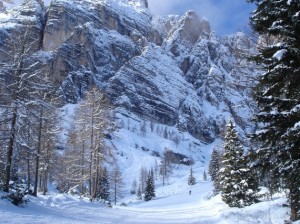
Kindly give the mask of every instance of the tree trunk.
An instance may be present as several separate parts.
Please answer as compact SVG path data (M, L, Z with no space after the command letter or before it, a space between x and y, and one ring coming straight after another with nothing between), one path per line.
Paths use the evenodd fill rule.
M81 159L81 194L84 194L84 148L85 144L83 143L85 142L83 139L82 144Z
M47 164L46 167L44 170L43 176L42 187L42 194L45 195L46 195L48 189L47 188L48 173Z
M299 190L297 184L295 185L297 186L291 186L290 191L290 196L289 194L290 200L290 206L291 210L290 215L290 221L294 222L298 220L300 218L298 214L300 206L299 203Z
M92 191L93 183L93 175L92 171L93 165L92 160L93 162L93 151L94 135L94 109L95 105L94 104L94 100L93 102L92 109L91 120L92 118L91 123L91 128L90 145L90 173L89 188L89 192L91 197L92 195L93 189Z
M114 181L114 203L116 206L117 198L117 177Z
M98 145L96 153L96 165L95 163L96 169L96 175L94 185L94 187L92 199L95 199L96 198L99 181L99 176L100 168L99 170L100 156L100 148Z
M165 184L165 175L163 170L162 175L163 187Z
M89 164L90 162L89 167L89 194L91 197L92 193L92 160L93 158L92 151L90 151L90 159Z
M39 169L39 162L41 147L42 128L43 120L43 109L41 109L40 114L39 130L38 135L38 144L36 158L35 176L34 188L33 195L33 196L37 196L38 189L38 185Z
M5 170L5 177L3 189L4 192L9 192L9 185L11 173L12 157L13 155L14 147L16 132L17 113L17 105L14 110L11 126L12 130L11 136L10 137L8 146L7 151L7 160Z
M30 191L31 178L30 171L30 156L28 151L27 166L27 186L29 193Z
M291 209L290 220L293 222L297 221L299 219L298 216L296 207L291 204Z
M162 172L163 186L165 186L165 184L167 176L167 162L165 157L164 159L163 162L164 160L162 167L163 165L162 169L163 171Z
M92 199L95 199L97 194L98 185L99 177L99 169L97 166L96 171L96 175L95 173L96 176L94 182L93 192Z
M31 163L30 165L30 160L31 154L29 150L31 149L27 148L27 159L26 157L27 161L27 188L30 195L32 193L30 189L31 183L31 178L30 167ZM27 133L27 137L29 140L30 136L30 131L28 127Z
M45 163L43 171L43 175L42 190L42 194L45 195L46 195L46 194L48 190L47 186L48 178L48 168L50 156L49 154L49 150L50 146L49 141L47 142L46 151L45 159L44 163ZM47 128L46 129L47 131Z

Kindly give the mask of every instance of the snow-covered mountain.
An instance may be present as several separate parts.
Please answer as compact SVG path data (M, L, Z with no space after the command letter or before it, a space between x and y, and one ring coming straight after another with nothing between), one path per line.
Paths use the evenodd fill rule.
M67 103L75 103L81 98L88 87L94 81L105 92L109 95L118 111L125 116L132 114L152 122L175 127L181 131L187 131L196 138L207 143L211 143L217 138L223 135L224 126L229 117L233 117L239 128L241 135L249 134L254 127L250 120L254 108L251 102L250 78L255 72L248 67L245 59L237 52L241 49L252 50L254 47L242 33L222 38L216 37L211 30L208 22L199 18L193 11L189 11L181 17L177 16L170 16L166 18L154 18L147 8L148 4L146 0L133 1L127 0L70 1L58 0L44 3L39 0L26 0L21 6L6 10L0 14L0 47L4 48L8 40L22 34L29 25L39 43L33 47L31 57L35 60L40 60L55 82L61 85L61 93ZM0 60L6 60L6 56L0 52Z

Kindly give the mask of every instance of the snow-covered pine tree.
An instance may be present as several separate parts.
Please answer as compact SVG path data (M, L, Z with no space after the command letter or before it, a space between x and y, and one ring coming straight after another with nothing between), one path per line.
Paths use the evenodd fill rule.
M220 167L219 160L219 155L218 151L214 148L212 152L211 158L209 164L208 174L211 176L211 180L214 181L217 179Z
M109 181L108 172L106 167L104 167L100 175L98 188L97 193L97 198L102 199L106 201L110 201L110 186Z
M300 53L300 4L299 0L276 1L266 0L247 0L258 4L251 18L251 27L261 35L274 37L274 42L260 48L259 53L254 59L263 67L264 71L259 80L259 85L257 86L256 97L260 111L257 115L257 121L261 124L260 130L256 132L255 139L259 140L261 144L259 148L259 159L260 165L270 172L270 176L276 184L276 179L281 179L280 184L285 188L289 190L289 197L291 209L291 213L290 218L292 222L300 219L300 178L296 178L300 172L300 155L299 151L300 145Z
M222 198L223 201L232 207L242 207L239 204L240 199L237 198L236 187L236 182L238 181L237 174L237 169L238 169L236 164L237 160L241 155L242 147L238 139L237 133L235 130L233 122L232 123L231 119L227 125L227 128L225 137L224 152L222 162L222 169L220 169L220 183Z
M191 165L190 169L190 173L188 179L188 185L195 185L196 184L196 180L194 176L193 175L193 170Z
M220 162L220 153L214 148L212 152L211 158L209 164L209 168L208 172L211 177L212 182L213 180L214 190L214 194L216 194L220 192L220 182L219 178Z
M233 123L231 118L228 123L225 137L224 150L224 154L222 160L222 164L223 166L220 170L220 180L221 192L222 200L230 206L233 207L243 207L252 204L256 201L255 197L256 189L252 189L253 185L250 183L251 175L250 169L247 166L247 161L243 155L243 148L238 137L238 134Z
M154 173L152 169L151 169L148 174L146 185L144 192L144 199L145 201L149 201L153 199L155 196L155 188L154 177Z
M252 148L250 148L246 154L241 158L242 160L243 166L247 167L245 168L247 169L243 170L242 175L245 175L245 182L247 182L248 187L246 188L251 189L247 191L246 198L246 202L249 201L250 201L249 205L253 203L259 202L256 195L259 190L259 172L256 165L256 154Z

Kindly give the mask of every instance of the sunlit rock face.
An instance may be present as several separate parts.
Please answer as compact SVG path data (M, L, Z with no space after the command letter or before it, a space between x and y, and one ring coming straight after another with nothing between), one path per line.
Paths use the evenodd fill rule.
M17 39L20 30L28 30L36 41L28 57L28 61L39 61L42 69L50 75L64 101L70 103L76 103L80 100L91 85L95 84L108 95L116 108L127 116L134 114L154 122L175 126L183 131L187 131L204 142L210 142L223 135L225 124L229 117L233 117L242 135L249 133L254 128L250 120L254 107L251 102L250 78L255 72L241 55L240 50L253 51L254 47L242 33L222 38L216 37L210 28L208 21L201 19L193 11L189 11L182 16L169 16L165 18L158 18L151 15L147 0L100 0L96 1L86 0L56 0L46 7L39 0L27 0L22 6L0 17L0 48L9 51L8 40ZM0 62L10 62L1 51L0 56ZM33 39L27 39L26 43L31 43Z

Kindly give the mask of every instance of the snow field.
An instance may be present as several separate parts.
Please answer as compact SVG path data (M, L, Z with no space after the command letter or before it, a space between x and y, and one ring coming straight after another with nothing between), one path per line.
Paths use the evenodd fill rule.
M0 200L0 210L1 224L32 224L46 224L50 223L67 224L78 224L82 223L103 224L179 224L187 223L202 224L251 224L255 223L268 224L281 224L289 217L288 208L281 206L287 202L284 195L276 194L272 200L263 199L266 201L244 208L230 208L222 201L220 194L212 198L212 185L210 181L203 181L203 171L207 169L210 154L213 147L221 144L217 141L210 145L204 145L186 133L181 133L174 127L168 127L169 130L177 133L181 140L177 147L171 139L165 139L155 132L151 132L149 122L147 126L145 136L141 136L138 125L143 121L135 117L128 118L118 114L120 123L123 119L124 127L115 133L111 143L119 165L123 173L124 186L124 197L118 201L117 205L110 208L99 202L90 202L88 198L57 193L53 187L47 196L29 197L30 203L23 208L16 207L4 200ZM150 153L155 149L161 156L165 147L193 158L195 162L192 170L198 184L191 186L187 185L189 166L175 165L167 184L163 187L160 179L156 180L156 198L148 202L137 200L135 195L129 193L134 178L138 182L140 168L143 166L148 169L153 168L156 159L159 164L160 158L154 156ZM135 126L137 127L134 133L131 128ZM68 114L74 110L67 110L65 114ZM192 146L188 144L192 142L197 143ZM145 151L141 147L146 148L150 151ZM129 131L126 124L130 124ZM188 194L191 189L191 195Z
M158 195L163 191L165 196L159 196L155 200L147 202L141 201L132 201L125 206L113 206L113 208L109 208L98 202L91 202L87 199L69 195L53 193L45 196L39 195L38 198L30 197L30 203L23 208L16 207L4 200L0 200L0 211L1 223L5 224L12 223L18 224L19 223L42 223L46 224L55 223L66 224L93 223L102 224L115 223L134 224L138 223L167 224L197 223L211 224L215 223L222 224L228 223L250 224L254 223L271 224L283 223L283 220L288 219L288 208L281 207L281 204L286 202L286 199L279 195L275 197L272 201L266 201L242 209L234 208L229 208L226 204L221 201L220 195L209 199L211 188L210 182L200 182L191 188L192 194L188 195L188 188L185 183L182 183L182 188L175 193L172 190L177 186L169 185L158 189ZM166 192L170 192L168 196ZM128 200L128 197L123 200Z

